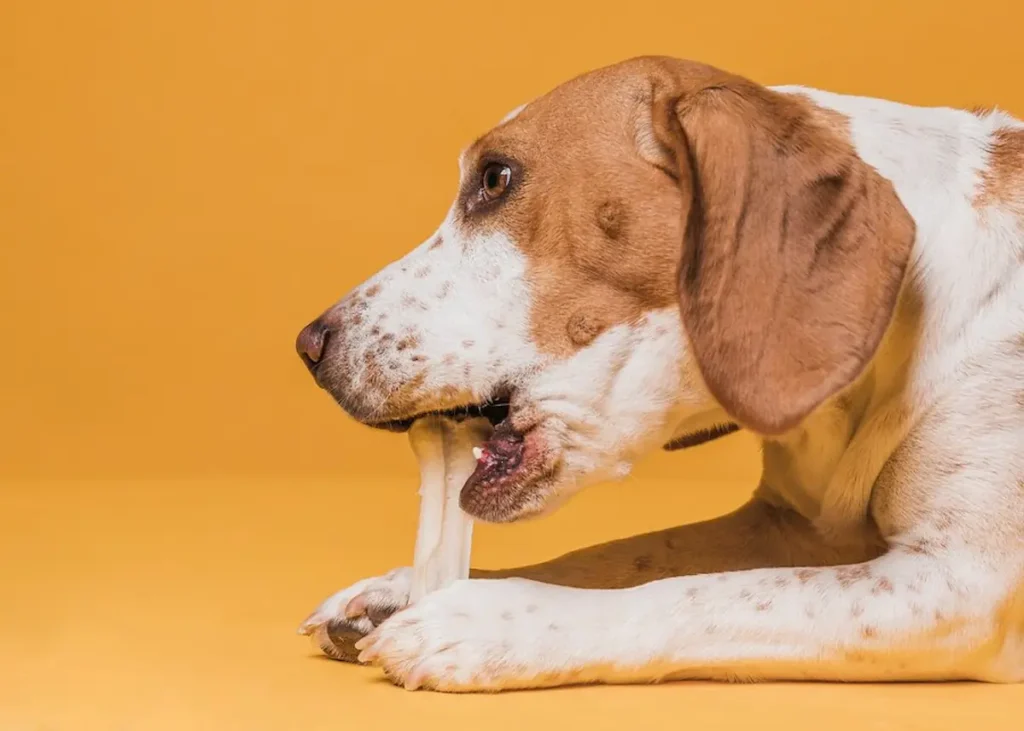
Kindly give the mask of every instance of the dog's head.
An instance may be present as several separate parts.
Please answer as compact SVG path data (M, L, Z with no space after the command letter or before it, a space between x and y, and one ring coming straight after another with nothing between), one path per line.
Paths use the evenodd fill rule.
M700 64L647 57L583 75L516 111L462 154L460 190L444 222L432 237L361 285L303 330L296 346L317 380L350 415L367 424L401 430L427 412L484 413L498 424L461 496L464 509L483 520L506 521L548 510L587 483L625 475L639 455L668 442L736 423L767 436L786 432L855 379L872 357L892 316L914 235L914 224L889 185L857 157L839 120L800 97L784 95Z

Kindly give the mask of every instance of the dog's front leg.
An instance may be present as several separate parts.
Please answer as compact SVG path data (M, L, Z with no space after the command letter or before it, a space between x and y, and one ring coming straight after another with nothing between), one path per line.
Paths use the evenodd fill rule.
M425 597L420 603L393 616L360 642L364 660L380 665L392 679L410 688L426 687L449 691L493 690L592 682L619 683L681 678L726 679L911 680L970 678L981 672L978 657L992 636L992 618L1001 599L994 590L1006 585L987 564L961 556L954 562L904 549L898 549L866 563L826 568L765 569L664 579L630 589L596 590L565 588L519 579L469 580Z

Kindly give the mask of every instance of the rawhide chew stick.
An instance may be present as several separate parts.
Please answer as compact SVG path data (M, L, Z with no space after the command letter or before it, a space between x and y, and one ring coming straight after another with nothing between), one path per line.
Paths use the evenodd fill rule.
M472 519L459 507L459 497L462 487L476 468L477 461L473 451L491 435L492 427L486 418L472 418L457 422L441 417L424 417L414 423L409 432L410 441L420 467L420 513L414 553L410 603L414 603L426 594L469 576L472 532Z
M409 603L413 603L428 593L469 575L472 520L458 507L461 489L477 466L476 451L491 436L493 429L486 418L473 418L458 422L443 417L424 417L413 424L409 436L421 472L419 525L416 540ZM314 644L329 658L356 663L358 654L353 645L371 626L367 617L346 620L338 617L339 610L344 610L345 592L340 592L322 603L300 629L300 633L311 635Z

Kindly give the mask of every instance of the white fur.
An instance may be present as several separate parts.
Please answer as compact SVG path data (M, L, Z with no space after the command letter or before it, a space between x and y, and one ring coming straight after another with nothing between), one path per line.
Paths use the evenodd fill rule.
M979 116L952 109L927 109L797 87L779 87L782 92L802 94L848 117L856 150L892 183L917 224L917 239L892 337L886 338L872 368L874 387L857 423L828 404L779 444L793 459L766 493L838 536L858 532L873 518L891 550L864 564L808 570L781 568L670 578L628 590L586 591L513 580L460 582L399 613L364 641L366 656L402 682L451 690L532 686L582 681L633 682L675 678L910 680L967 678L1000 682L1024 680L1024 357L1018 341L1024 331L1024 232L1015 203L976 206L995 130L1021 124L1000 113ZM642 323L612 329L563 362L542 357L530 342L526 264L513 242L497 234L480 241L467 241L447 222L444 249L433 256L423 247L376 279L392 291L376 305L392 309L404 290L431 292L445 276L457 282L458 294L443 309L405 320L423 336L431 363L426 388L456 384L468 393L486 393L497 356L503 371L522 374L519 384L541 412L544 428L562 450L562 499L586 483L626 475L636 457L668 440L684 424L712 420L717 409L696 377L675 312L654 312ZM499 354L472 361L473 379L437 367L443 355L465 337L489 343ZM421 261L433 261L438 275L414 282L408 273ZM493 322L506 319L509 335L494 337ZM496 256L503 264L490 275Z

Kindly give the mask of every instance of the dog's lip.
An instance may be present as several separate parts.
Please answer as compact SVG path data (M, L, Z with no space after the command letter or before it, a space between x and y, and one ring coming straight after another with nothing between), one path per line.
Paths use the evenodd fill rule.
M508 420L497 427L494 434L482 447L477 466L460 490L460 507L471 516L490 522L505 522L523 517L522 509L524 501L557 472L558 463L544 443L544 438L535 427L521 432Z
M400 433L407 432L416 420L429 416L441 416L457 422L472 418L486 417L494 427L511 416L511 397L502 396L491 400L451 408L419 411L412 415L404 418L365 422L369 427Z

